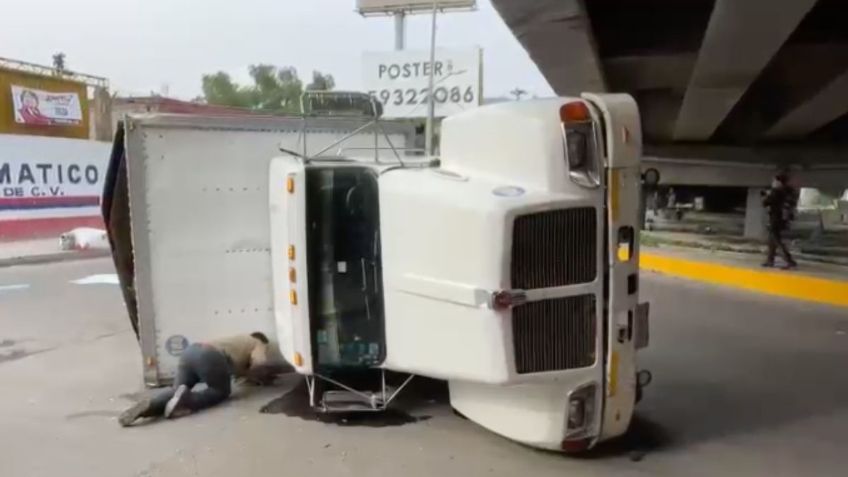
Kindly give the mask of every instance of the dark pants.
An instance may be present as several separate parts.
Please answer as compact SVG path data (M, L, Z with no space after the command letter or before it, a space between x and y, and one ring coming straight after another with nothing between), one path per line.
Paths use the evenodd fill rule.
M783 241L782 235L785 227L773 225L769 227L768 236L768 249L766 262L772 264L774 263L776 252L780 251L781 255L787 264L794 265L795 263L788 249Z
M231 392L231 374L229 361L223 353L207 345L199 344L192 344L183 353L180 358L176 378L173 387L161 392L153 398L150 407L141 417L151 417L163 415L167 403L173 396L177 387L181 385L186 385L190 391L197 383L205 383L207 387L199 391L192 391L184 401L186 406L194 412L217 404L228 398Z

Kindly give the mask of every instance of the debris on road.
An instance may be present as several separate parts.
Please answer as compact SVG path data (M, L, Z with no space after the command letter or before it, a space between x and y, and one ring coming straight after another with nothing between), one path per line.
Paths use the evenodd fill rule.
M107 250L110 248L106 231L101 229L84 227L79 227L60 235L60 246L62 250L89 250L94 249Z

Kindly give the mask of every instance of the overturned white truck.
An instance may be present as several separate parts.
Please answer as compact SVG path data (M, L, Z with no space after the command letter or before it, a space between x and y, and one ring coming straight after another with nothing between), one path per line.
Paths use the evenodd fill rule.
M330 95L306 97L303 119L152 115L127 117L116 138L102 206L129 313L140 339L146 382L155 385L172 379L179 354L190 341L259 329L276 337L282 354L307 381L312 405L322 411L381 411L404 388L386 385L384 370L448 380L451 405L474 422L509 438L539 448L578 452L626 431L647 373L637 370L636 351L648 343L648 306L639 302L638 237L641 135L637 106L628 95L584 95L580 98L556 98L483 107L443 120L439 158L415 157L405 151L412 131L379 122L380 105L366 96L337 96L330 102L355 104L360 117L320 108ZM362 371L377 373L373 386L362 388Z

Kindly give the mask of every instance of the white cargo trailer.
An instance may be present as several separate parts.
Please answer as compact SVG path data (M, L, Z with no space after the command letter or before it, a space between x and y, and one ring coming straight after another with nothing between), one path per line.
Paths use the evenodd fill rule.
M190 340L254 330L275 334L271 277L268 187L269 164L282 148L314 153L360 129L367 121L345 118L318 118L305 125L301 118L281 117L219 117L160 114L128 116L116 135L105 192L104 210L119 270L123 271L124 296L142 348L145 381L152 386L167 383L174 377L180 352ZM413 140L414 130L401 124L384 124L387 135L378 137L379 155L386 156L390 148L386 138L401 148ZM376 143L373 132L360 132L341 144L343 151L372 152Z

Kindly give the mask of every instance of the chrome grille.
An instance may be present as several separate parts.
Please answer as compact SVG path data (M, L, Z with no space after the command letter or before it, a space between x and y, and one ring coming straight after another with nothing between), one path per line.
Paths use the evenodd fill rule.
M512 328L516 370L519 374L579 368L592 365L595 361L596 335L596 311L594 294L582 295L532 302L515 307L512 311Z
M514 222L511 264L511 289L534 289L561 286L589 282L595 279L597 265L596 212L593 207L565 209L542 212L517 217Z

